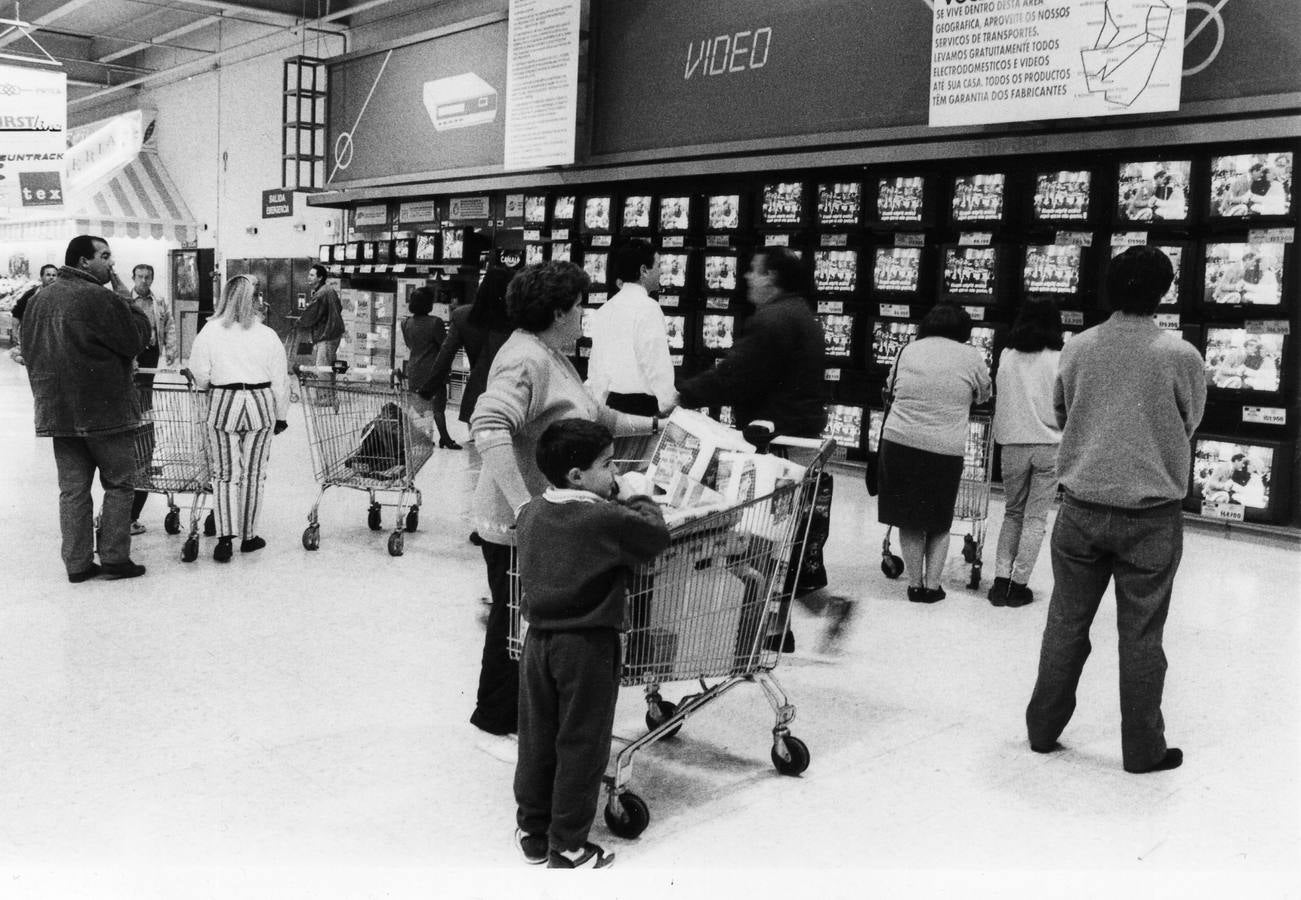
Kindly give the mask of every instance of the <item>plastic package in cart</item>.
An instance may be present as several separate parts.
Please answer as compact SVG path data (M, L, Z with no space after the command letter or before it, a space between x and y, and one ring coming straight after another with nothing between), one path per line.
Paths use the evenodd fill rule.
M714 487L718 452L725 450L754 452L755 447L744 440L740 433L698 412L680 408L674 410L666 422L651 458L650 471L653 483L667 490L675 475L681 473L708 487Z

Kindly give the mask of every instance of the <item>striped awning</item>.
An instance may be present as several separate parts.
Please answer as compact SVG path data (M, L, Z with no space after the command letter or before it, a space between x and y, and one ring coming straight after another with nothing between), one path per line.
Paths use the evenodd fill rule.
M13 240L51 239L86 233L104 237L150 237L184 242L196 240L196 224L189 210L155 151L147 146L134 159L105 179L92 186L87 194L80 199L74 198L70 210L61 217L12 221L0 224L0 239Z

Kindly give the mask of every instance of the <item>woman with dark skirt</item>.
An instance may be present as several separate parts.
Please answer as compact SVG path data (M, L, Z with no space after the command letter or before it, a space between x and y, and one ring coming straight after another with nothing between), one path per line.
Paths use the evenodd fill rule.
M981 351L968 344L972 326L970 316L959 306L945 302L934 307L921 322L916 340L899 351L884 387L891 404L885 420L880 447L878 521L898 529L905 568L909 578L908 600L932 604L946 597L940 582L949 546L950 532L962 471L971 405L986 402L992 394L991 378Z

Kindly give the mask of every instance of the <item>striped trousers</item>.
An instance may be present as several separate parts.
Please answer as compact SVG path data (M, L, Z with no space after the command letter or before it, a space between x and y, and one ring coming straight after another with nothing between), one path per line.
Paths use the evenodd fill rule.
M208 437L211 460L217 536L240 536L242 541L257 536L256 522L260 508L275 418L274 403L271 389L235 390L215 387L212 392L208 418Z

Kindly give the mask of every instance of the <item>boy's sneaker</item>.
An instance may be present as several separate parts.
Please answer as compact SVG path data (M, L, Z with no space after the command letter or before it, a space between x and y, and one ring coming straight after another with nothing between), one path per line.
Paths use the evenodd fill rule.
M130 536L137 536L146 533L147 529L146 526L138 521L132 521L130 525Z
M606 852L599 846L593 843L587 842L575 857L555 849L549 852L548 863L548 868L568 869L585 868L597 869L613 866L615 854Z
M540 865L548 862L549 854L549 843L546 835L527 835L521 829L517 828L515 832L515 840L516 846L526 863L533 865Z

